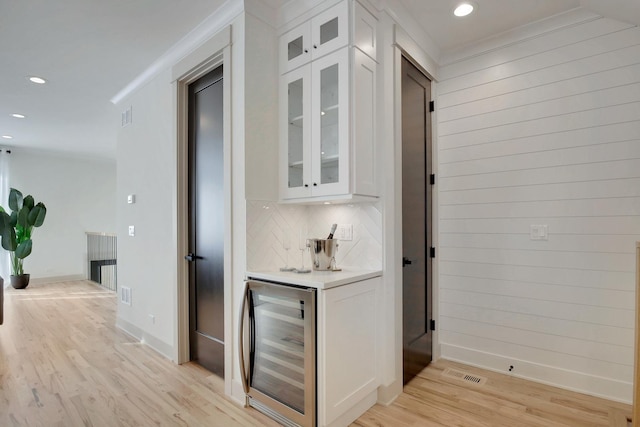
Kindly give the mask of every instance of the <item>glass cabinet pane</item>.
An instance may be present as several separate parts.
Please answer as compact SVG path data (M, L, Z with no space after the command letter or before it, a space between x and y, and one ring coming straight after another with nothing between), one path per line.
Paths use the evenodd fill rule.
M294 40L290 41L287 46L287 57L289 61L303 54L303 35Z
M288 83L288 188L302 187L303 183L303 158L304 151L303 130L303 117L304 113L303 102L303 78Z
M321 153L321 160L320 164L321 170L320 178L322 184L339 182L339 84L339 64L336 63L320 71L320 96L321 108L320 112L321 128L320 143Z
M338 37L339 33L338 24L338 17L336 17L325 23L320 26L320 45L324 44Z

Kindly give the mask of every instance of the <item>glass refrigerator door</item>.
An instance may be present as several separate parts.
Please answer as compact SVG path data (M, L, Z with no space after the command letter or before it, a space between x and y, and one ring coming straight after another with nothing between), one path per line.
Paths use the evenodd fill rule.
M250 287L249 305L251 337L249 384L251 390L256 391L283 405L308 419L315 419L315 291L271 284L261 283Z

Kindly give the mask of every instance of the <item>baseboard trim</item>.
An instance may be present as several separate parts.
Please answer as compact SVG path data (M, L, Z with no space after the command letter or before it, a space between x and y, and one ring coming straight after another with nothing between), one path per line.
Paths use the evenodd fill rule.
M631 404L633 389L633 384L629 382L624 382L540 364L528 361L508 358L495 354L480 351L468 348L441 343L441 358L452 361L536 382L627 404ZM511 372L504 368L515 365L515 370Z
M242 384L238 379L233 379L231 386L231 395L230 397L234 402L243 407L247 407L246 402L246 395Z
M369 409L376 404L377 396L377 392L374 390L365 396L349 409L347 411L328 423L325 424L330 427L334 427L347 426L351 424Z
M33 284L56 283L62 282L77 281L84 281L89 280L83 275L66 275L64 276L38 277L37 278L31 277L30 279L30 283Z
M384 406L388 406L392 404L403 391L403 385L401 380L397 380L388 385L382 385L378 387L377 398L377 403Z
M142 344L146 345L173 362L177 363L171 355L175 354L174 347L151 335L134 325L118 317L116 320L116 327L142 343Z

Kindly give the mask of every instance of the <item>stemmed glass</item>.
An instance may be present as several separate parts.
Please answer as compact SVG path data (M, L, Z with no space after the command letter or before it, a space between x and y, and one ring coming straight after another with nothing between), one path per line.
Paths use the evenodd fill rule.
M304 254L309 246L307 238L307 232L300 228L298 242L298 247L301 252L301 268L294 270L298 273L308 273L312 270L305 268L304 261Z
M291 241L289 233L285 230L283 230L282 241L282 245L285 250L286 254L285 266L281 268L280 267L280 271L292 271L296 269L288 266L288 254L289 250L291 247Z

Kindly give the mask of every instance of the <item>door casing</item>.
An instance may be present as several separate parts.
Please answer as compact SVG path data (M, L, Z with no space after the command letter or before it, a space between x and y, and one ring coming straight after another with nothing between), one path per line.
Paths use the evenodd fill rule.
M217 67L223 64L223 80L231 83L231 27L226 27L200 47L177 63L172 69L172 78L175 90L176 168L175 208L176 214L176 225L173 231L176 244L176 286L175 290L176 312L176 325L174 337L175 361L180 364L188 362L190 354L189 337L189 266L184 257L189 251L189 210L188 183L189 179L188 126L188 99L189 85ZM231 84L227 83L223 85L224 135L224 172L225 235L224 254L230 254L232 249L231 182ZM225 308L232 307L232 266L230 256L224 259L224 300ZM225 346L225 393L230 396L232 389L233 350L231 346ZM225 342L233 343L233 317L232 310L226 308L224 334Z

